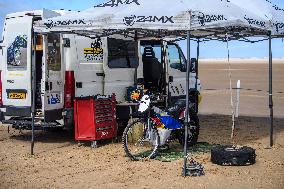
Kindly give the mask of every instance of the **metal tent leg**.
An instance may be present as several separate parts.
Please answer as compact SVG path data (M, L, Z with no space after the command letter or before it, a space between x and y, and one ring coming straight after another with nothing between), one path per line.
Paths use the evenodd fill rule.
M197 55L195 69L196 69L195 73L196 71L196 78L195 91L197 92L198 87L199 71L199 65L200 49L200 40L198 37L197 42ZM196 95L196 98L195 109L197 115L199 111L198 101L199 97L198 96L200 95Z
M187 35L187 66L186 83L186 113L185 126L184 146L184 159L183 172L183 176L186 177L187 175L187 161L188 143L187 145L188 134L189 118L189 85L190 71L191 63L190 58L191 60L190 51L190 33L188 30Z
M31 109L32 115L32 130L31 147L31 155L34 155L34 131L35 113L35 103L36 85L36 33L35 33L32 31L33 36L32 45L33 48L32 49L32 82L32 105Z
M274 144L273 137L273 122L274 118L273 111L273 82L273 74L272 57L272 42L271 31L269 34L269 101L270 117L270 146L271 148Z

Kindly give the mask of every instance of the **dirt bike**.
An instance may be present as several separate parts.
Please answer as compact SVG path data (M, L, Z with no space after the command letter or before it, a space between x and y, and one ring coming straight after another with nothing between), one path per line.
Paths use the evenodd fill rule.
M139 105L138 112L133 114L134 120L125 128L122 139L125 152L128 157L132 160L140 160L146 158L150 159L155 157L159 148L166 145L171 140L177 139L180 144L184 144L184 132L185 116L185 112L186 100L181 100L177 101L173 106L166 109L167 110L162 110L152 105L153 98L148 95L144 95L140 100ZM199 132L199 122L198 117L193 109L194 105L190 103L189 114L190 112L189 123L189 132L187 141L189 145L193 145L197 143L198 136Z

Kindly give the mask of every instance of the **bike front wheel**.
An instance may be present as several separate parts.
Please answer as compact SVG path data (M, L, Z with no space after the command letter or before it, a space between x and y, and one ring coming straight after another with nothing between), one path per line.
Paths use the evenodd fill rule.
M149 127L146 121L140 119L134 121L127 126L124 131L122 141L123 139L123 145L126 155L132 160L137 161L142 159L149 158L150 159L155 157L159 144L159 139L160 141L159 135L157 129Z

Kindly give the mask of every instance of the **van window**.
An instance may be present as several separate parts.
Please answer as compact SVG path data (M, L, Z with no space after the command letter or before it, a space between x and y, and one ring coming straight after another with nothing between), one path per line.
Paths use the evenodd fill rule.
M60 71L61 69L61 61L60 44L60 35L58 34L50 34L48 35L47 36L48 49L47 52L47 69L49 70L56 71Z
M169 60L169 64L171 68L180 70L181 71L185 71L186 67L186 60L182 52L179 47L175 44L169 44L168 47Z
M10 43L7 49L7 69L10 70L26 70L27 68L27 53L28 55L27 48L27 35L19 35L15 37L11 44Z
M133 41L130 41L119 39L108 38L108 64L109 68L137 68L139 64L137 52L137 42Z

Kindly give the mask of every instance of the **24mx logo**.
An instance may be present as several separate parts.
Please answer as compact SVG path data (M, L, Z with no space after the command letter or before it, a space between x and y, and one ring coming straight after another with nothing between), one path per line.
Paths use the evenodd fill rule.
M127 5L135 3L136 5L140 5L141 4L137 1L139 0L111 0L105 3L101 4L100 4L96 6L93 7L116 7L123 4L127 4Z
M133 26L136 23L147 23L145 22L152 23L156 22L165 23L174 23L173 18L173 16L160 16L162 17L154 16L138 16L132 15L127 17L126 18L125 16L123 20L125 25L129 26Z
M213 15L205 14L201 12L196 12L192 14L192 18L195 19L197 19L199 24L202 26L205 26L206 23L208 23L220 21L225 21L228 19L223 15Z
M48 20L48 22L43 24L45 25L48 29L50 29L56 26L62 26L75 25L84 24L84 25L86 24L83 19L79 19L77 20L66 20L60 21L60 20L58 21Z

